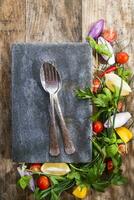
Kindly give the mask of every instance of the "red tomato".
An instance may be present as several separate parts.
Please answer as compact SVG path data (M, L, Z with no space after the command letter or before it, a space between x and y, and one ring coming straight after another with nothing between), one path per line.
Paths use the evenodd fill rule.
M93 122L93 131L98 134L99 133L100 133L104 130L104 126L102 122L100 121L97 121Z
M120 52L116 54L116 59L117 63L122 64L128 63L127 62L129 58L128 54L125 52Z
M96 93L97 93L98 90L101 84L100 80L96 78L94 79L93 80L93 92Z
M117 32L112 29L107 29L105 30L104 30L102 34L103 38L109 42L114 42L117 38Z
M40 176L37 180L37 186L38 186L40 190L45 190L49 188L50 186L50 182L48 178L49 177L44 176Z
M113 170L114 167L113 164L112 160L108 160L107 163L106 167L107 165L107 169L109 172Z
M32 165L31 163L30 170L37 172L40 171L41 165L40 163L33 163Z

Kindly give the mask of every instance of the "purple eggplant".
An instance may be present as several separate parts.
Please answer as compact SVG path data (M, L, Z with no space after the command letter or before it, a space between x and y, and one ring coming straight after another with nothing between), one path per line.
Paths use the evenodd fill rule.
M104 21L105 20L101 19L99 20L94 24L93 25L90 30L88 34L88 36L93 37L91 38L97 39L99 37L103 30L104 26Z

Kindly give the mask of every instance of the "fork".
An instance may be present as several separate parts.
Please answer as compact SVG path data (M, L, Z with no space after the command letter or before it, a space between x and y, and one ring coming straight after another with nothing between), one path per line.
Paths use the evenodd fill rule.
M51 156L58 156L60 153L59 145L58 142L56 126L55 116L54 103L54 94L57 90L58 88L58 84L55 80L55 76L53 72L49 66L49 63L45 63L41 66L40 71L40 77L42 85L44 89L44 90L48 92L50 96L50 125L49 136L50 134L49 152Z

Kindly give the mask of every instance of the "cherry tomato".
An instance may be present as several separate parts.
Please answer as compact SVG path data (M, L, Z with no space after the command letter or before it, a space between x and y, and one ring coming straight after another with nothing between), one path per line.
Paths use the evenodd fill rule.
M93 123L93 131L98 134L102 132L104 130L104 126L102 122L100 121L96 121L94 122Z
M32 165L31 163L30 170L37 172L39 172L41 167L41 164L39 163L33 163Z
M40 190L45 190L49 188L50 186L50 182L48 178L49 177L44 176L40 176L37 180L37 186L38 186Z
M97 93L97 92L100 87L101 83L99 79L95 78L94 80L93 78L93 92L96 93Z
M120 154L124 155L127 154L127 150L128 151L125 144L119 144L118 146L118 150Z
M129 55L125 52L120 52L116 54L116 59L117 63L122 64L128 63L127 62L129 58Z
M102 34L103 38L109 42L114 42L117 38L117 32L112 29L107 29L105 30L104 30Z
M113 169L114 168L112 160L108 160L106 166L108 171L111 172Z

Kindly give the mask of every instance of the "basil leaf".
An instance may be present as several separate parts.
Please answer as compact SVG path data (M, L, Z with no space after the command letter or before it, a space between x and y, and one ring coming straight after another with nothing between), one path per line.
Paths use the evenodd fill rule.
M18 181L18 183L23 190L28 186L30 181L32 177L33 176L22 176Z
M106 151L107 157L112 157L116 155L118 151L118 148L116 144L112 144L112 145L106 147Z

